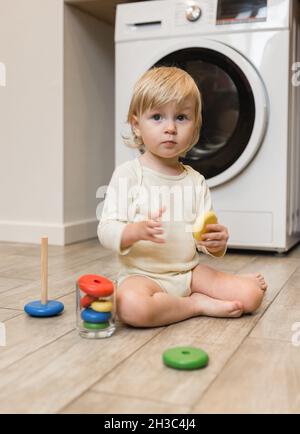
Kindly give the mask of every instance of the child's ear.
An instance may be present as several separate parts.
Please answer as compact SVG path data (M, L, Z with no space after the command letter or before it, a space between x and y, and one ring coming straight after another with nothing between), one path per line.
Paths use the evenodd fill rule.
M140 136L140 132L139 125L138 117L135 115L132 116L131 125L132 129L135 135L138 137Z

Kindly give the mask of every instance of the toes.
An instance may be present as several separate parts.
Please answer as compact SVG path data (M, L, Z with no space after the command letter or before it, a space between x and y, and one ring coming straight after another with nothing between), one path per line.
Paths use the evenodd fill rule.
M262 287L263 290L266 291L268 287L268 286L265 282L264 285Z
M232 306L231 313L238 312L242 312L243 310L243 305L240 301L236 301L232 303Z
M256 278L260 280L264 280L264 278L262 274L261 273L257 273L255 276Z
M261 289L265 291L267 289L267 285L264 279L265 278L262 278L259 280Z
M238 301L236 301L235 304L235 309L239 310L243 310L243 306L242 302Z
M266 290L268 286L267 285L263 276L259 273L256 274L256 278L257 278L261 289L264 291Z
M243 306L241 302L239 301L235 301L237 302L233 302L232 310L231 311L229 315L231 316L229 317L240 317L243 313Z
M244 312L240 309L238 310L236 310L230 313L230 317L236 318L241 316L243 313Z

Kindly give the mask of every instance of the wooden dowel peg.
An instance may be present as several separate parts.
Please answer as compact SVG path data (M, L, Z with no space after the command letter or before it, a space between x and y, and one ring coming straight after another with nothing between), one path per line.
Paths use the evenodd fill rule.
M48 237L46 237L46 236L41 238L41 303L45 306L48 302Z
M64 310L64 306L62 302L48 300L48 236L41 237L41 300L31 302L27 303L24 307L25 312L29 315L35 317L50 317L58 315Z

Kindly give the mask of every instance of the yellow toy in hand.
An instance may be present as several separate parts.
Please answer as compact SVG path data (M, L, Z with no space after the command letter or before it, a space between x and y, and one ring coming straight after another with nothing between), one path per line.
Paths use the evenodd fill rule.
M193 235L196 240L199 241L201 240L201 236L206 232L206 225L211 224L217 224L218 220L216 215L213 211L209 211L203 216L197 218L193 228Z

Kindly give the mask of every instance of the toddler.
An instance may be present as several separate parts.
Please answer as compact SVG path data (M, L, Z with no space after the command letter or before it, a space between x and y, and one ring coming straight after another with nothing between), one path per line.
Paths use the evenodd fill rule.
M261 303L267 285L261 274L231 275L199 263L199 251L217 258L225 255L228 238L228 229L219 223L207 225L206 232L199 242L195 240L192 232L195 221L212 209L210 192L203 176L191 167L180 162L179 157L183 156L198 142L201 126L201 97L197 85L189 74L177 67L157 67L148 71L140 78L135 86L128 114L128 120L132 130L131 146L140 149L140 156L117 167L114 172L108 188L98 229L98 236L103 246L119 253L120 267L118 278L117 308L119 318L125 323L138 327L162 326L200 315L219 317L237 317L255 311Z

